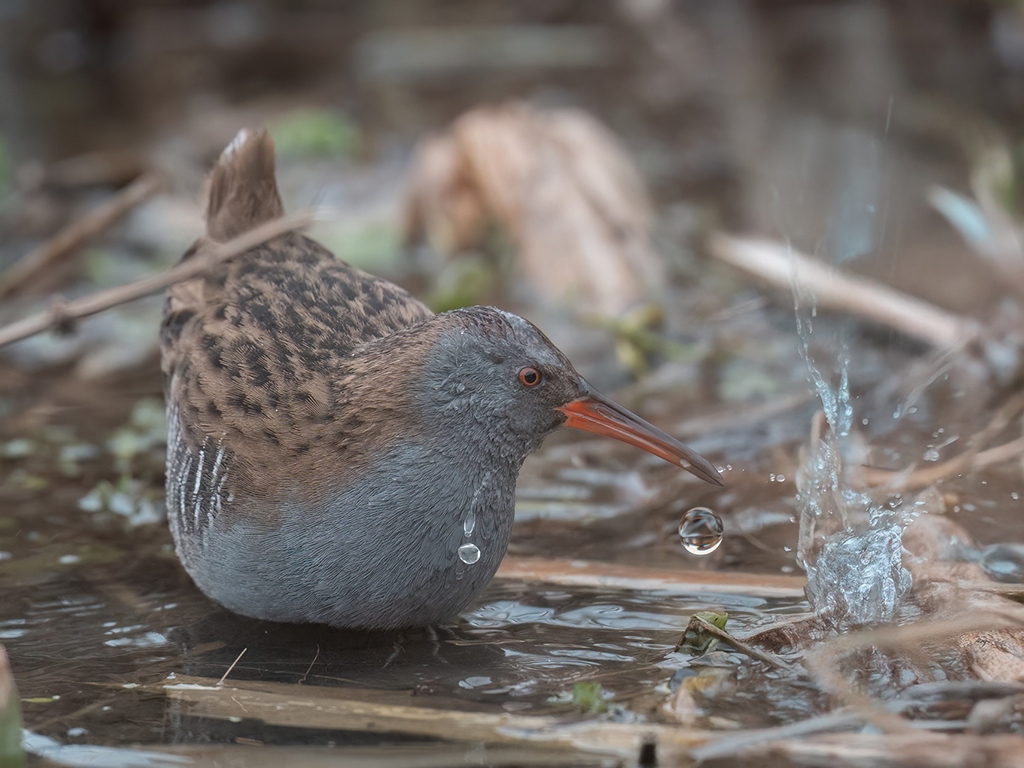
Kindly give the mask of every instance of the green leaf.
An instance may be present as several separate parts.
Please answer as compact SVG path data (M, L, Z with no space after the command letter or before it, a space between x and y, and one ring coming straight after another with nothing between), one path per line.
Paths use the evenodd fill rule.
M601 687L599 683L593 683L581 682L574 685L572 696L572 701L575 707L580 711L587 714L599 714L607 711L610 694Z
M703 655L715 650L719 644L719 640L705 631L696 619L700 618L721 630L725 629L728 619L728 614L711 611L699 611L694 614L690 621L678 646L678 650L687 650L694 655Z

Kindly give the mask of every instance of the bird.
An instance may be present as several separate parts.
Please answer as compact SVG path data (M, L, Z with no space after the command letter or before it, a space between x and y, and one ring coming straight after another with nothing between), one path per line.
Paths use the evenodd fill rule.
M236 614L274 622L324 624L347 629L386 630L445 624L464 610L492 579L508 547L514 516L516 479L525 458L551 433L564 426L608 436L638 447L717 485L723 484L719 472L703 457L595 390L535 324L495 307L476 306L435 314L401 287L352 267L313 240L294 231L271 240L169 289L160 330L161 360L168 425L166 493L169 524L178 558L202 593ZM185 262L206 247L227 241L284 214L276 180L274 143L267 131L243 129L219 157L209 177L205 232L182 257Z

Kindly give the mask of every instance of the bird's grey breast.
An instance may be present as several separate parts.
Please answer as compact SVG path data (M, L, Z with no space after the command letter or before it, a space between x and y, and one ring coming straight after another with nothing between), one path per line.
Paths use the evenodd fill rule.
M294 493L282 487L272 509L234 509L256 503L232 482L232 454L210 436L197 446L185 439L173 407L169 408L168 507L179 555L202 591L236 612L269 620L324 623L352 627L390 628L446 621L463 609L491 580L507 548L514 515L514 488L519 465L496 466L489 462L455 462L426 443L404 442L386 449L357 480L339 472L346 480L314 502L297 490L308 478L293 477Z
M337 624L372 626L400 626L439 622L454 617L491 579L507 549L514 515L514 488L518 467L499 468L468 463L455 463L426 443L398 443L382 453L368 474L325 498L316 528L301 523L310 510L299 507L282 509L282 542L299 549L308 566L317 614L305 619Z

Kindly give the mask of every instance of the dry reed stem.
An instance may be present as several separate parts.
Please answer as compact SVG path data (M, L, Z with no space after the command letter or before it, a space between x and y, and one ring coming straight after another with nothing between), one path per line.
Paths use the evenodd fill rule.
M803 597L806 580L802 577L773 574L750 574L734 572L688 570L684 569L643 567L604 562L506 556L496 574L496 578L538 583L645 591L654 590L690 594L739 594L763 597Z
M709 731L655 723L612 722L605 720L567 721L559 717L488 711L465 711L465 701L442 695L418 698L408 691L300 686L258 681L233 681L221 686L211 679L178 675L172 683L145 687L149 691L162 694L192 715L220 719L240 717L283 727L322 728L358 732L398 734L474 743L529 743L608 754L624 759L634 759L646 738L657 738L659 757L668 765L681 760L684 751L707 742L714 734Z

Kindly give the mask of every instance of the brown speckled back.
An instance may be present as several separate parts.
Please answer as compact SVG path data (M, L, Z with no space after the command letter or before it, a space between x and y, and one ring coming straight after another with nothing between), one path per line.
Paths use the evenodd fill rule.
M161 330L162 365L169 411L178 419L181 449L211 462L220 454L219 472L230 468L234 493L269 501L300 475L310 494L326 479L359 471L360 457L393 437L368 404L379 403L381 408L400 408L408 377L416 374L415 348L368 360L359 355L359 346L387 337L434 315L403 289L347 265L317 243L299 234L286 235L260 246L203 276L171 287ZM265 133L245 133L228 149L212 174L208 241L234 236L282 212L273 174L273 145ZM182 477L192 509L209 478ZM390 369L386 375L368 376L367 365L378 368L384 363ZM377 397L364 398L364 389L373 386ZM187 460L178 459L173 471L179 473ZM232 505L222 505L221 514L232 514ZM290 456L289 466L282 466L281 455ZM183 258L194 255L199 242ZM327 463L331 472L317 471Z

